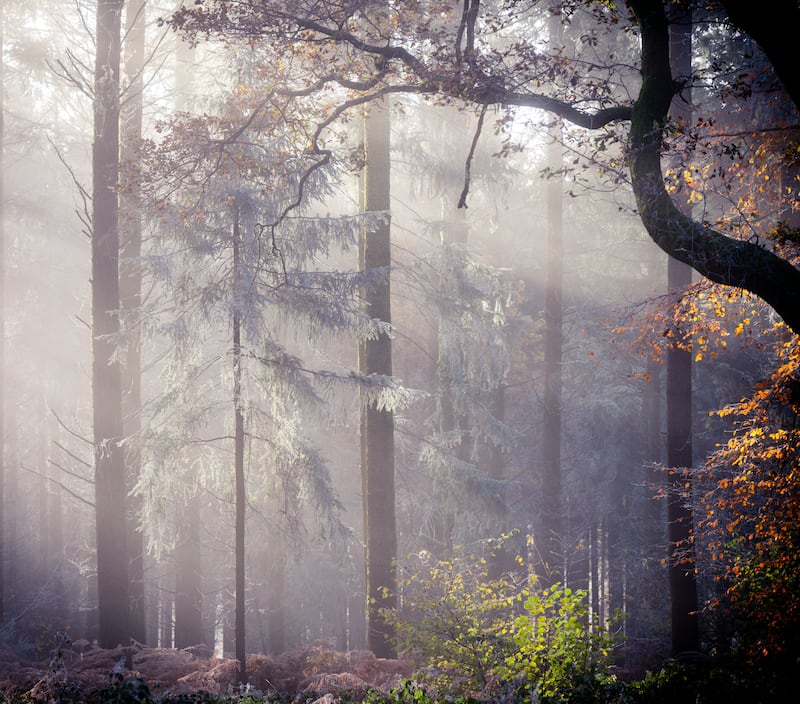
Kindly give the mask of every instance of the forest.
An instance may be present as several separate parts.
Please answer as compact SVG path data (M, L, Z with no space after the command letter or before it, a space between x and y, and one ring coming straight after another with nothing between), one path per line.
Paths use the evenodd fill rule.
M293 0L1 0L0 16L0 704L278 704L646 704L796 702L800 661L800 76L789 36L800 24L797 0Z

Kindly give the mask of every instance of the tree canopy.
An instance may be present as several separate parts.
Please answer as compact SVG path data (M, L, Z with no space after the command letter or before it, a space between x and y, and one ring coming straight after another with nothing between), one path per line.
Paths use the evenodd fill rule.
M671 99L692 84L693 76L674 76L670 68L669 23L715 24L731 35L747 34L761 46L771 71L796 107L800 96L791 54L770 27L796 25L798 10L793 2L780 2L766 14L759 6L733 2L576 2L483 2L479 0L430 2L285 3L269 0L202 0L175 13L170 22L191 37L216 34L251 39L278 39L286 49L286 59L297 53L316 60L301 79L308 90L336 84L351 92L340 105L356 106L386 93L420 93L433 99L502 109L535 108L551 113L608 141L612 135L620 137L640 218L653 240L665 251L714 282L750 291L771 305L793 331L800 331L800 273L793 263L793 250L787 252L767 241L745 240L681 212L668 192L662 162L668 147ZM577 42L561 44L544 42L533 11L541 7L584 30ZM719 70L748 79L755 73L752 57L742 57L739 65L727 65ZM718 76L709 69L703 80L714 81Z

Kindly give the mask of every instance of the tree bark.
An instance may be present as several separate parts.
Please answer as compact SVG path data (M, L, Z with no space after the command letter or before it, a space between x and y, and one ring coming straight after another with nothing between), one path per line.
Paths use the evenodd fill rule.
M246 656L245 619L245 532L246 504L244 462L244 423L241 380L242 374L241 317L238 302L234 302L233 323L233 386L234 432L235 488L235 629L235 656L239 664L239 683L247 683ZM238 295L240 274L240 245L241 239L238 207L235 206L233 230L233 282L234 298Z
M120 31L123 0L97 0L94 119L92 217L92 341L93 419L95 455L95 506L96 514L99 635L101 647L112 647L129 642L129 597L125 463L120 441L123 435L120 364L115 355L119 325L119 232L117 195L119 167L119 107Z
M367 647L379 657L394 657L396 652L394 627L385 619L383 611L396 607L396 575L395 566L397 546L395 510L394 461L394 433L393 412L375 407L364 399L361 408L361 460L364 525L366 597L366 627ZM365 129L366 166L364 176L364 210L387 212L387 219L372 230L364 229L359 248L360 265L363 271L386 270L384 279L362 292L370 317L391 323L389 268L391 264L389 211L390 207L390 120L388 106L374 105L366 118ZM381 334L377 339L365 340L359 345L359 371L364 374L392 375L391 338Z
M686 471L692 467L692 349L681 349L676 342L668 348L666 364L667 464L670 472L667 503L667 524L672 646L673 654L700 649L697 615L697 592L693 546L691 542L693 519L691 504L691 475ZM683 13L685 21L680 24L670 24L669 32L671 69L674 75L686 77L691 76L691 15ZM688 288L692 281L692 269L685 263L670 256L668 264L668 287L671 295L678 295ZM687 122L691 120L690 93L686 92L681 99L673 101L672 113ZM684 557L679 560L676 556L679 550Z
M661 164L663 129L673 97L678 88L673 80L670 65L668 21L662 3L645 0L629 0L628 4L636 14L641 30L641 56L642 87L633 109L629 141L630 167L633 189L642 222L653 240L666 252L712 281L750 291L771 305L793 331L800 333L800 271L786 261L754 242L737 240L694 221L677 208L666 189Z
M6 547L4 521L6 515L5 496L5 219L4 196L4 108L5 66L2 60L4 41L4 6L0 6L0 624L4 623L5 611L5 571Z
M141 454L136 437L140 429L141 397L141 333L138 318L140 313L142 278L140 261L142 240L141 200L137 174L139 149L142 131L143 91L142 73L144 64L145 34L145 0L130 0L127 5L125 21L124 68L127 79L127 87L121 109L121 159L128 183L121 193L121 242L120 295L126 338L125 364L122 368L123 408L123 428L125 436L134 440L127 448L125 454L128 489L132 488L140 474ZM140 501L135 495L130 500L128 533L130 556L130 621L131 637L142 644L146 642L144 563L144 535L138 525L138 512Z
M546 583L554 583L564 578L564 537L561 506L561 454L563 319L562 301L563 271L563 187L560 175L549 177L546 187L547 257L544 310L545 327L544 348L544 380L542 436L542 517L544 544L543 557L545 561L543 577ZM548 166L557 175L563 165L560 145L561 130L559 124L553 131L553 141L548 148ZM561 35L560 15L551 18L551 31Z

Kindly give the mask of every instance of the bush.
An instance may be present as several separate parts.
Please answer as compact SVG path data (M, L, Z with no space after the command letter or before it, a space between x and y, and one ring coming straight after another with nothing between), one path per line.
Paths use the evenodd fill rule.
M614 680L610 670L614 639L606 627L589 618L586 593L556 586L541 588L533 572L523 558L517 558L517 571L492 579L489 573L493 555L465 555L458 549L450 559L432 561L427 554L420 555L420 566L402 582L404 611L393 616L401 646L420 668L418 677L430 687L415 694L436 699L457 697L490 700L523 698L551 702L595 701ZM402 702L409 701L410 691L405 691Z
M574 591L557 585L529 594L524 603L525 614L516 618L513 627L514 652L506 658L501 674L504 680L524 684L544 702L599 702L615 679L611 673L610 655L614 645L614 638L595 621L590 624L586 592L579 590Z

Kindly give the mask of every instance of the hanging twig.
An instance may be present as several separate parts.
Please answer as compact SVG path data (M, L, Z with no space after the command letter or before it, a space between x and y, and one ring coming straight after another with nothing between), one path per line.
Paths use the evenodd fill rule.
M465 180L463 189L457 205L458 209L468 207L466 201L470 186L472 161L481 132L488 105L484 105L481 110L476 128L468 155L465 164Z

